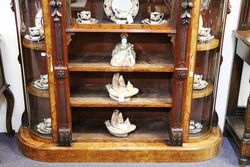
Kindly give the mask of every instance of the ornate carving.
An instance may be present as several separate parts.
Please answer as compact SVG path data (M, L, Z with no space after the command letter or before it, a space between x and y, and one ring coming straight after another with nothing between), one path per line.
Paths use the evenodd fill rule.
M181 4L181 5L183 12L181 16L182 24L185 25L189 24L190 23L191 15L191 10L193 7L193 2L192 4L191 0L184 0Z
M179 79L183 79L187 78L187 70L188 72L187 68L183 67L185 68L176 68L175 71L175 78Z
M71 135L71 131L70 128L59 128L59 146L71 146L72 139Z
M66 77L66 73L67 67L63 66L63 64L59 64L59 65L54 67L55 71L56 71L56 75L57 79L65 79Z
M183 139L182 141L183 135L182 136L183 132L183 129L181 128L171 128L171 138L168 144L172 146L182 146L183 144Z
M250 133L246 132L244 132L243 136L242 141L246 143L250 143Z
M50 5L50 6L52 9L53 10L51 16L55 19L52 19L56 22L60 20L60 17L63 15L60 13L60 9L62 6L62 2L59 0L51 0Z

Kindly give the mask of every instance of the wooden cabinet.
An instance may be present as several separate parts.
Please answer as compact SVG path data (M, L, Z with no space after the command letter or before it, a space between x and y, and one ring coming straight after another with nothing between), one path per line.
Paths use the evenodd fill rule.
M18 137L21 150L25 155L34 159L45 161L122 162L168 162L199 161L208 159L218 154L221 143L221 133L217 125L217 115L214 111L214 106L221 54L220 52L226 14L227 1L221 0L159 0L155 1L129 0L125 1L109 0L94 0L90 1L84 0L39 0L21 1L22 34L23 60L28 103L27 115L29 122L29 126L22 126ZM127 37L128 42L132 44L136 53L136 64L130 67L114 66L110 64L113 49L121 40L121 33ZM129 117L131 123L136 124L136 130L123 139L111 135L104 124L105 120L110 120L112 114L117 108L125 117ZM112 83L112 78L115 73L120 73L128 84L128 80L140 91L128 101L124 101L124 96L117 101L110 97L105 85ZM153 12L158 12L158 16L164 16L161 21L153 22ZM32 26L35 30L38 26L40 34L32 35ZM125 12L130 12L125 17L115 9ZM91 17L84 15L91 12ZM87 16L91 19L84 20ZM56 154L61 156L50 156ZM195 77L195 87L193 82Z

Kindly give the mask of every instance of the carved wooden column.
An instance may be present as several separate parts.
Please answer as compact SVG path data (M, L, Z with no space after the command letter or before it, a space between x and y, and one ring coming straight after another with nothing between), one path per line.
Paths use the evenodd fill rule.
M182 112L184 112L183 109L183 102L185 95L185 84L187 76L188 69L187 65L188 65L189 54L188 56L190 41L189 43L190 38L189 27L191 16L191 11L193 7L193 5L192 0L181 0L177 1L177 17L176 21L177 30L176 39L175 46L176 44L175 57L175 70L174 75L173 90L175 90L174 94L173 95L173 105L171 113L170 124L171 125L170 130L170 139L169 144L175 146L182 146L183 140L183 129L181 121Z
M43 4L48 8L50 16L46 20L50 20L50 23L45 23L45 32L47 32L45 41L47 44L47 46L51 46L51 48L46 48L46 51L48 59L48 64L52 66L51 69L48 69L50 85L50 97L55 99L55 103L50 105L52 106L52 118L56 118L57 124L52 127L57 130L56 134L59 136L53 136L53 138L58 138L55 141L59 143L59 146L71 146L71 118L69 102L69 90L67 62L67 52L65 32L66 24L65 25L66 20L64 19L65 13L63 14L62 13L67 11L65 11L66 6L65 1L57 0L43 0ZM48 17L48 15L46 16L46 10L44 16ZM53 70L53 74L49 73ZM53 110L54 105L56 111ZM51 103L54 101L51 99ZM47 33L50 32L50 35Z

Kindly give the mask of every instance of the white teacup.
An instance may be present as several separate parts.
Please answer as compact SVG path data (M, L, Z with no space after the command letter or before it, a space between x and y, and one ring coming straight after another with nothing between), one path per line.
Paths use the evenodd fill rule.
M45 127L50 128L51 128L51 118L44 118L44 123Z
M89 21L91 18L91 12L89 11L82 11L79 13L77 13L77 17L82 20L85 21Z
M40 81L45 84L46 83L48 83L48 75L46 74L44 75L40 75Z
M164 13L156 12L151 12L150 15L150 22L158 22L162 21L163 17L164 17Z
M199 29L199 35L202 36L209 36L211 31L211 28L205 28L203 27Z
M42 31L41 32L41 27L29 27L29 30L30 36L40 36Z

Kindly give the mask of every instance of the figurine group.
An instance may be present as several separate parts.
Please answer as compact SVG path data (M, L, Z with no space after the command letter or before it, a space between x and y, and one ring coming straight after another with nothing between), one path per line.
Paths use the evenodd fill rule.
M205 80L203 80L203 75L194 74L194 78L193 87L194 90L200 90L206 88L208 86L208 82Z
M128 118L124 121L122 113L118 110L114 110L113 114L112 115L111 120L106 120L104 123L106 126L109 132L113 135L117 137L127 137L129 133L135 130L136 129L136 125L130 123L129 118Z

